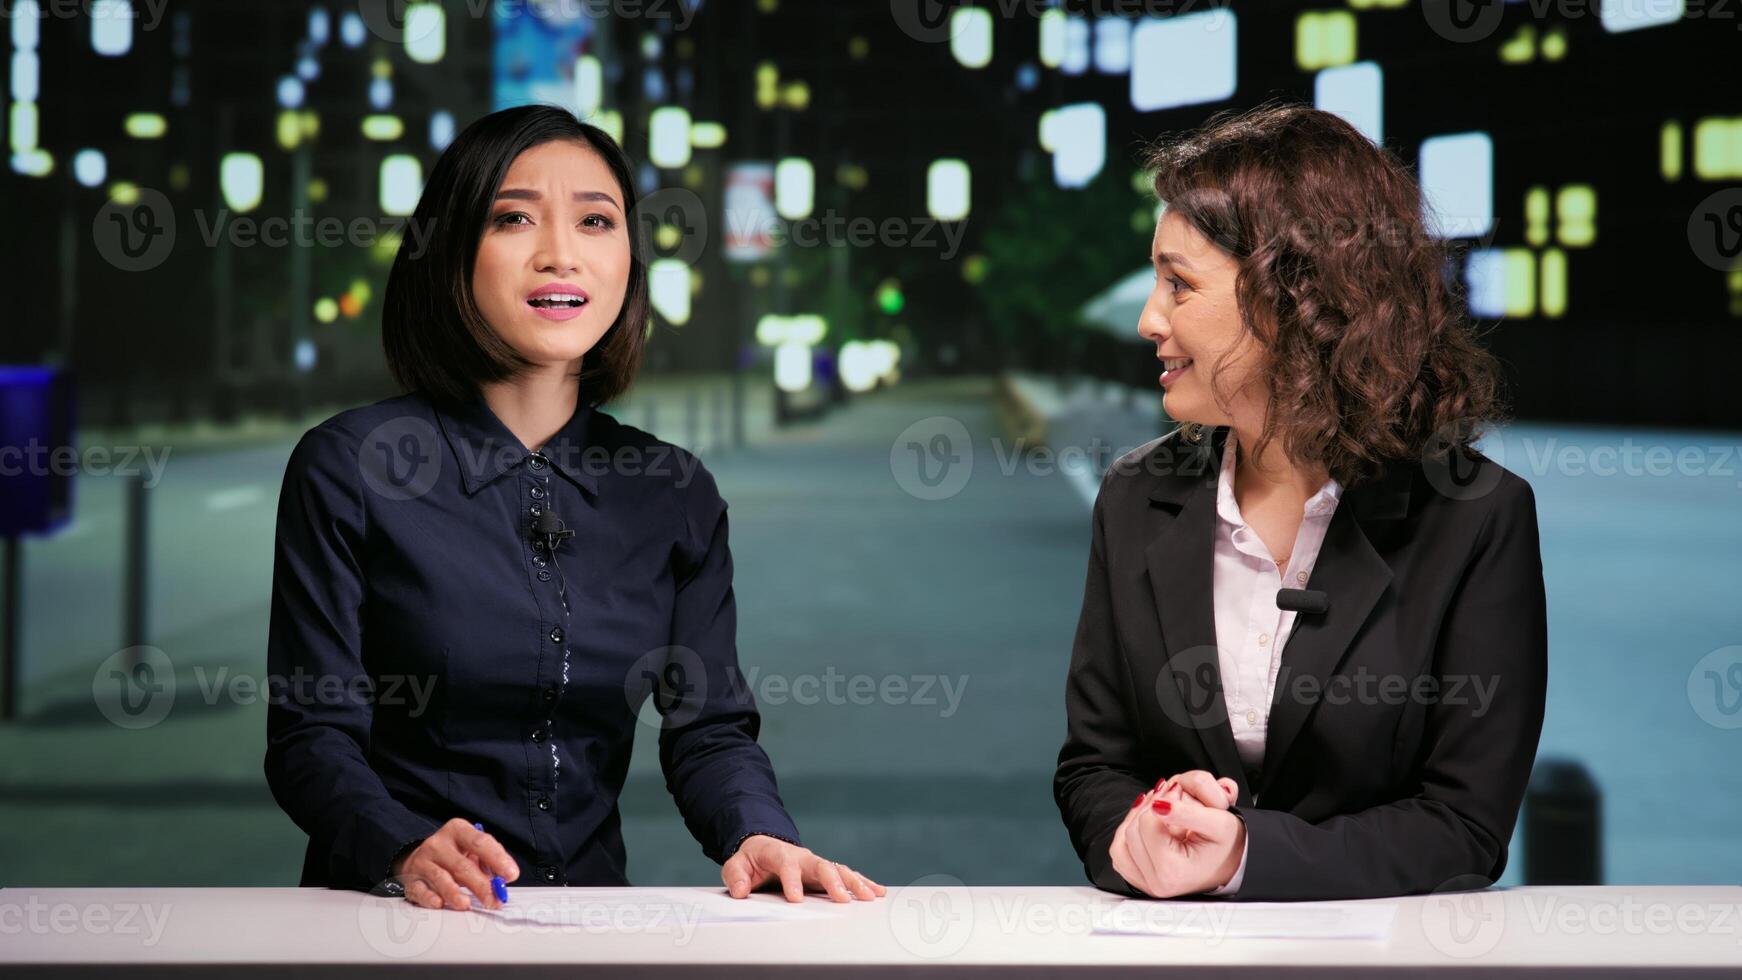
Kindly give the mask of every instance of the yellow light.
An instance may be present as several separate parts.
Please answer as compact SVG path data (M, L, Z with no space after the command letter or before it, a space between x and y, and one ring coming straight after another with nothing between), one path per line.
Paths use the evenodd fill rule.
M848 47L850 57L856 61L864 61L870 53L870 46L868 41L863 35L856 35L850 39Z
M329 189L325 180L321 178L311 178L308 183L306 191L309 201L316 203L324 202L328 198Z
M693 147L707 149L715 149L724 145L726 141L726 128L718 122L693 122L691 126L690 141Z
M1694 169L1697 176L1705 180L1717 180L1742 176L1742 118L1708 117L1696 122L1694 130Z
M139 189L137 185L131 182L121 181L111 185L109 191L110 200L123 206L136 204L139 199Z
M1570 247L1586 247L1594 242L1596 231L1595 225L1597 202L1594 188L1587 184L1564 185L1559 191L1556 198L1557 228L1556 236L1561 244Z
M320 117L313 109L303 109L300 118L303 138L311 140L318 137L320 129Z
M396 141L404 135L404 124L399 116L387 114L377 114L364 117L361 124L362 133L366 138L377 141Z
M801 111L808 107L810 99L810 91L807 83L800 81L794 81L785 86L782 94L782 98L787 107L796 110Z
M12 104L10 114L10 148L13 153L25 153L37 148L39 136L39 111L36 104L19 102Z
M1550 247L1541 254L1541 303L1543 316L1550 318L1558 318L1565 312L1567 300L1567 267L1565 252Z
M1527 248L1510 248L1503 251L1503 271L1505 287L1504 312L1507 316L1526 317L1534 314L1536 293L1535 278L1535 263L1533 253Z
M1516 35L1501 46L1499 52L1500 60L1505 63L1518 64L1531 62L1535 56L1535 27L1527 24L1522 26Z
M338 303L330 297L322 297L315 302L313 312L317 321L324 324L329 324L335 321L338 315Z
M301 126L299 116L294 110L283 110L278 114L276 127L277 141L281 148L287 151L294 149L301 141Z
M1296 25L1296 59L1298 67L1309 71L1352 63L1356 56L1356 22L1353 14L1347 11L1331 10L1306 12L1298 15Z
M1660 131L1660 170L1664 179L1673 182L1681 177L1683 166L1683 131L1679 122L1672 120L1664 124Z
M135 113L127 116L124 121L125 132L131 137L139 139L152 139L161 138L167 130L166 120L162 115L154 113Z
M1565 32L1560 27L1556 27L1543 38L1540 49L1542 57L1548 61L1559 61L1564 57L1567 51L1567 42Z
M1548 191L1545 187L1535 186L1527 190L1525 201L1526 237L1527 243L1534 246L1541 246L1547 242L1549 234L1550 203Z
M360 303L367 304L372 297L372 288L366 279L359 277L352 281L348 293L355 296Z

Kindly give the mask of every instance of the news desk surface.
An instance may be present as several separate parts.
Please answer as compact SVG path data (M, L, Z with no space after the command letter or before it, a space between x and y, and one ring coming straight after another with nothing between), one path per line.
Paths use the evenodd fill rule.
M1742 975L1742 886L1527 887L1378 900L1394 910L1386 939L1243 938L1218 925L1239 921L1241 902L1151 903L1148 922L1179 925L1193 936L1106 934L1096 929L1119 920L1121 898L1086 887L967 887L892 886L883 900L842 905L811 895L801 907L814 917L789 921L721 922L677 915L688 901L720 905L718 888L515 889L511 906L557 892L591 907L589 913L559 926L506 922L482 913L420 910L399 899L318 888L0 888L0 974L138 976L177 974L341 977L386 972L482 976L649 975L761 976L766 974L955 975L1177 974L1334 976L1401 971L1449 976L1479 973L1556 976ZM748 903L768 903L774 916L788 905L777 895L757 894ZM1308 922L1330 906L1368 903L1299 903Z

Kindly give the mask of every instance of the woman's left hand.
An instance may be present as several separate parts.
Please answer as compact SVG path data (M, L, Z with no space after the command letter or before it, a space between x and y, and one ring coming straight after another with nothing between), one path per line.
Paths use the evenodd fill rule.
M737 851L722 865L722 880L732 898L745 898L753 891L777 879L788 902L801 902L806 890L826 893L834 902L849 902L855 899L869 901L886 895L886 888L844 865L825 860L804 847L765 835L754 835L745 839Z

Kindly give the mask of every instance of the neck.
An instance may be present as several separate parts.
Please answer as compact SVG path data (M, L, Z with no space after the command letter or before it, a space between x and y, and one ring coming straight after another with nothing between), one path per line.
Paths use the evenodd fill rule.
M1318 491L1328 479L1328 472L1320 465L1304 465L1288 457L1280 440L1273 439L1260 453L1254 451L1258 445L1261 425L1248 426L1236 424L1233 428L1237 449L1235 480L1236 490L1243 496L1249 493L1264 496L1279 493L1305 501Z
M563 364L529 370L513 378L480 386L482 397L493 413L530 451L538 451L569 421L578 406L579 384L567 374L569 365Z

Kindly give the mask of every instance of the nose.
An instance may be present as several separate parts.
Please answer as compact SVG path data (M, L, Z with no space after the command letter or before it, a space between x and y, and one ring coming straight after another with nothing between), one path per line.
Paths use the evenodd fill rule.
M1161 296L1162 290L1158 288L1152 293L1141 312L1138 324L1138 333L1142 338L1159 346L1167 340L1171 334L1171 325L1168 319L1165 299Z
M564 275L578 271L578 249L568 230L552 223L542 230L537 249L532 257L536 271L547 274Z

